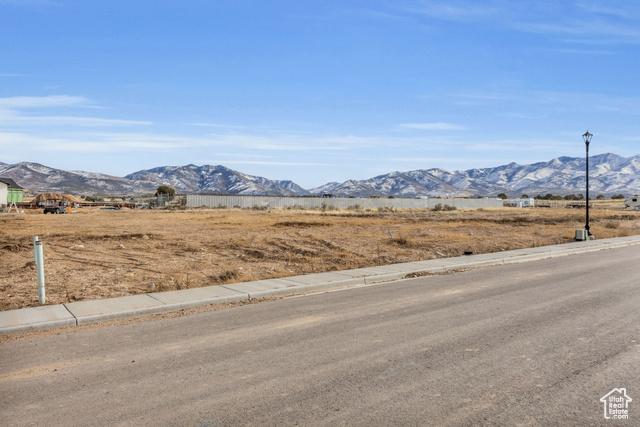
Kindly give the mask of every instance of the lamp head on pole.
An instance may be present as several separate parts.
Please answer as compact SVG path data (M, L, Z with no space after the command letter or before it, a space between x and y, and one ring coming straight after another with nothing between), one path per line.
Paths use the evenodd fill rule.
M586 133L582 135L584 141L586 146L588 147L590 143L591 139L593 135L587 131Z

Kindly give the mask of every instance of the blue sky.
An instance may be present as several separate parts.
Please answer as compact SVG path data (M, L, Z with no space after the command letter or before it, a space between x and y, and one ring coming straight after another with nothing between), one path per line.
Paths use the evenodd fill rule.
M456 1L380 0L108 0L0 0L0 162L33 161L57 168L105 173L118 176L162 165L219 164L247 173L274 179L290 179L308 189L332 181L369 178L384 173L437 167L452 170L497 166L512 162L527 164L563 156L584 157L585 148L581 136L587 130L594 134L589 154L612 152L625 156L639 154L640 76L640 3L627 1L497 0Z

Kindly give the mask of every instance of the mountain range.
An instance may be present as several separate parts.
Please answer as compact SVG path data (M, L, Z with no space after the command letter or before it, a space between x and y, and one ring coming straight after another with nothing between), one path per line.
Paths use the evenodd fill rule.
M60 170L35 163L24 162L15 164L0 163L0 176L10 177L21 186L35 192L51 192L98 196L115 196L153 193L159 185L170 185L179 193L206 193L251 195L300 196L329 193L338 196L367 197L371 195L403 197L458 197L489 196L504 193L511 197L552 193L561 195L585 193L585 158L561 157L549 161L525 165L513 163L493 168L475 169L452 172L436 168L403 172L393 172L364 180L349 180L342 183L332 182L316 188L305 189L289 180L275 180L249 175L221 166L204 165L166 166L135 172L122 178L98 173ZM627 158L609 153L589 157L590 195L640 194L640 155Z

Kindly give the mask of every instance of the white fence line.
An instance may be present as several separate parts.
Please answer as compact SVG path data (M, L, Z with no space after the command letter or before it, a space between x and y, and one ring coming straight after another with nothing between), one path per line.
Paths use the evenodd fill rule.
M387 198L337 198L301 197L250 196L204 195L194 194L187 196L186 205L191 208L201 207L252 208L283 208L290 207L313 208L332 207L338 209L346 209L352 207L358 207L364 209L389 207L401 209L433 209L437 204L453 206L457 208L470 208L503 207L503 199L443 199L431 198L427 199Z

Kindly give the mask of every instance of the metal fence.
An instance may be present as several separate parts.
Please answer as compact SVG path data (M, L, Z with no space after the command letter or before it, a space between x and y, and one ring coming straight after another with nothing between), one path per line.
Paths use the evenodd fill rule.
M333 208L337 209L358 208L364 209L379 208L418 209L432 209L439 204L452 206L458 208L476 208L503 207L503 199L464 199L450 198L446 199L428 198L413 199L403 198L338 198L251 196L204 195L194 194L186 196L186 206L192 208L201 207L224 208L279 208L298 207L303 209L314 208Z

